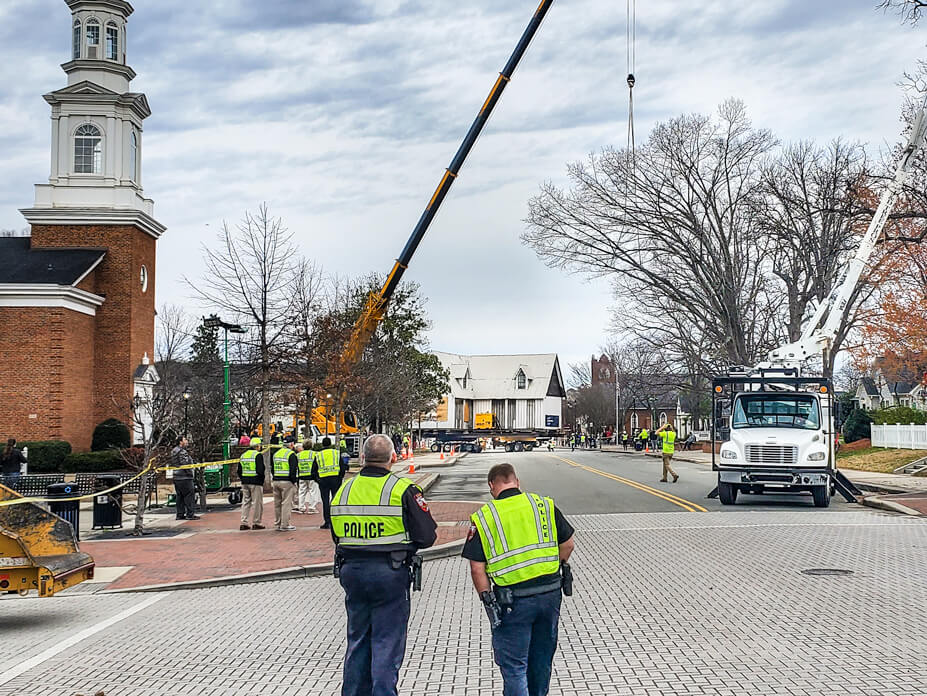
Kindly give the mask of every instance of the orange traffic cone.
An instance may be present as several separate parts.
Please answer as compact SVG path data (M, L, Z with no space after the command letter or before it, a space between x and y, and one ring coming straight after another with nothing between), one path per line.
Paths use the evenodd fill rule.
M439 460L444 460L445 457L444 456L443 447L440 453Z
M415 472L415 467L414 460L413 458L410 462L408 469L408 473L410 474L414 474Z

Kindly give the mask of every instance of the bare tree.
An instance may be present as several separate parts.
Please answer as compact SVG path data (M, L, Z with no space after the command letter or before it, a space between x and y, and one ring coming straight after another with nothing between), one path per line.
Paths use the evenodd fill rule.
M717 118L695 115L678 117L655 127L645 145L633 156L626 150L607 149L567 168L573 188L567 193L548 182L531 202L524 239L548 265L611 278L636 333L652 335L681 354L695 343L711 346L702 359L710 369L732 364L753 364L779 342L778 290L770 278L770 245L754 216L762 194L762 167L777 142L770 132L753 128L741 102L731 100L721 105ZM680 334L676 315L685 317L684 332Z
M256 374L261 391L263 433L269 433L270 420L269 387L280 355L277 351L290 329L289 323L294 305L294 298L291 292L296 265L292 233L285 228L281 219L272 217L266 204L262 204L255 215L247 211L242 221L233 229L225 222L218 236L218 250L204 248L206 272L202 282L186 281L198 297L222 312L231 312L235 318L253 330L242 340L255 348Z
M900 16L903 23L917 24L927 10L927 0L881 0L877 7L886 11L895 11Z

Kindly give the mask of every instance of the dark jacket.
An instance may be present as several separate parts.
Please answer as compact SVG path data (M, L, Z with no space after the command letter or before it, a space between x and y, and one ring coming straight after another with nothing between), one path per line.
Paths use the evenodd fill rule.
M5 444L0 449L0 465L2 465L2 474L5 475L20 473L22 463L27 461L21 450L13 448L8 456L4 457L3 454L6 448Z
M187 466L195 463L193 459L186 449L178 445L171 451L171 467ZM174 480L189 480L194 478L194 469L180 469L173 472L173 476Z
M298 458L295 451L290 451L290 455L288 459L289 469L289 474L286 476L277 476L273 469L273 464L271 467L272 476L275 481L279 480L282 481L284 480L293 482L294 484L298 482Z
M263 454L259 452L256 456L255 462L256 470L256 476L243 476L240 460L237 465L237 473L240 480L243 485L254 485L263 486L266 474Z

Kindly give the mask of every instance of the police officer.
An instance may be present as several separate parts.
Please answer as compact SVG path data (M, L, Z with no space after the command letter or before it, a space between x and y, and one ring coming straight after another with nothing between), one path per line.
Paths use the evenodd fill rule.
M410 611L410 568L415 551L434 545L437 526L429 511L421 490L408 479L398 477L389 470L397 458L392 442L384 435L372 435L363 444L363 467L357 476L343 484L335 495L332 508L332 535L336 545L336 565L340 570L340 583L344 590L347 615L347 646L343 676L342 696L396 696L398 676L404 656Z
M293 444L292 442L277 449L273 456L273 485L275 517L275 530L280 531L291 531L296 528L289 523L298 479L298 461L296 453L292 450Z
M501 624L493 628L492 639L494 657L502 672L504 696L545 696L549 689L553 657L556 649L561 601L561 563L567 562L574 548L573 528L556 507L552 499L521 491L514 469L508 462L492 466L488 474L488 483L493 500L472 515L470 531L462 553L469 560L472 581L483 602L500 610Z
M330 507L332 497L341 486L344 476L348 469L347 462L341 456L340 451L332 447L332 441L329 437L325 437L322 442L323 450L315 454L310 478L318 483L322 500L324 522L320 529L331 529L331 516Z
M263 503L263 488L265 477L265 467L263 455L260 451L261 437L252 437L250 441L249 449L241 455L238 465L238 475L242 485L243 496L242 500L240 530L246 530L251 529L258 530L266 528L262 525ZM253 509L253 525L251 521L251 513Z

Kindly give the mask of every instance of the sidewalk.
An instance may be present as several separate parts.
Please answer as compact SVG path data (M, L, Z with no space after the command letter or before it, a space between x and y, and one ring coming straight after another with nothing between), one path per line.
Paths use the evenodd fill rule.
M212 586L307 576L330 572L334 546L329 531L318 529L322 523L321 512L309 515L293 514L290 521L297 529L289 532L279 532L273 529L273 496L264 496L263 524L269 529L240 531L240 506L217 503L198 520L176 521L173 508L146 514L146 528L153 532L152 536L130 537L131 522L124 529L86 534L80 549L91 554L96 562L96 579L77 586L72 593ZM477 503L429 502L432 513L438 524L438 538L434 548L424 553L436 557L457 553L467 534L469 515L479 507ZM415 475L415 481L426 490L437 481L438 473Z

